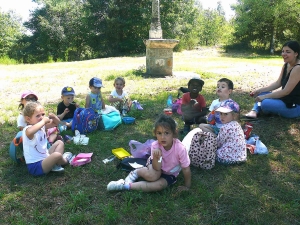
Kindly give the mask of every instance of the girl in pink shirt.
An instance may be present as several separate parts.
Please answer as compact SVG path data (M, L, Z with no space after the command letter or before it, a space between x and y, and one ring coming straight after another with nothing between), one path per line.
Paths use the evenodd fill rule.
M154 133L157 138L157 141L153 142L151 148L151 156L150 164L146 167L134 170L124 179L126 180L111 181L107 186L107 191L130 190L136 190L148 192L158 191L162 190L176 182L176 178L182 169L185 182L185 186L179 186L179 191L184 190L190 190L191 182L190 160L184 145L176 137L177 134L176 123L171 117L165 115L161 115L155 123ZM145 181L134 182L141 176Z

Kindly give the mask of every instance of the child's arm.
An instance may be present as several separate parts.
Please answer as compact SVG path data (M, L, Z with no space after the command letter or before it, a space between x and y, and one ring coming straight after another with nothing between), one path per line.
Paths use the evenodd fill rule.
M102 109L105 109L105 103L101 94L102 107Z
M37 123L26 129L26 135L30 140L33 139L35 133L39 130L44 126L49 123L50 123L50 119L47 117L43 117L43 119Z
M85 104L85 108L90 108L90 95L87 95L86 98Z
M159 171L161 170L162 163L160 162L158 161L160 161L160 157L162 156L161 150L159 149L154 149L153 152L152 166L154 170Z
M62 111L64 112L58 115L57 116L61 121L70 110L67 108L64 109L66 110Z
M123 102L123 99L121 98L115 98L111 95L109 95L108 100L110 103L117 102Z
M51 113L49 113L49 117L50 121L49 123L45 124L45 126L47 129L53 127L58 126L60 122L60 119L55 114Z
M189 166L185 168L182 168L182 170L184 177L185 182L185 186L179 186L178 189L179 191L188 190L189 190L189 189L191 186L191 171Z

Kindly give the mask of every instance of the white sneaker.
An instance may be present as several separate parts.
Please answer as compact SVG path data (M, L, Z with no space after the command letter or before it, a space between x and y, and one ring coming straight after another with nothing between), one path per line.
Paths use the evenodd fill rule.
M50 170L53 172L64 172L64 168L59 165L54 165L52 169Z
M74 155L70 152L66 152L63 154L63 158L65 159L70 163L73 156Z
M124 188L124 184L125 184L123 179L121 179L117 181L111 181L107 186L107 190L110 191L120 191L126 189Z

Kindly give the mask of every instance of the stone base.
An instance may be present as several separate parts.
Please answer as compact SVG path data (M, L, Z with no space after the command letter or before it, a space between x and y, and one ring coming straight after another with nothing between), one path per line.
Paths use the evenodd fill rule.
M173 64L173 49L179 42L178 40L168 39L148 39L150 40L145 40L144 42L146 46L146 73L147 75L156 76L172 76Z

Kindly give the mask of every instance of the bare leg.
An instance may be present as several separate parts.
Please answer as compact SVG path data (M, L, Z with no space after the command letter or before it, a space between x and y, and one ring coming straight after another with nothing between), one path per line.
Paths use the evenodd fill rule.
M52 133L48 138L49 143L51 144L56 140L57 136L57 134L56 133Z
M152 165L151 163L148 167L144 167L140 169L137 170L137 172L138 176L143 178L147 181L154 182L152 181L156 181L160 178L161 174L161 171L157 171L153 169Z
M62 141L58 140L50 147L49 152L50 156L43 160L42 165L43 171L46 173L50 172L54 165L56 164L60 165L64 165L68 164L68 162L67 160L63 158L64 148L64 144Z
M159 179L153 182L143 181L141 181L133 183L130 184L130 190L138 190L146 192L150 192L159 191L164 189L168 186L167 181L163 178L159 178Z

